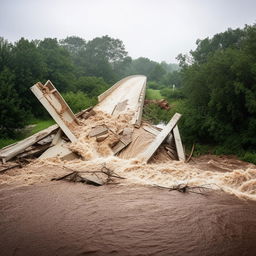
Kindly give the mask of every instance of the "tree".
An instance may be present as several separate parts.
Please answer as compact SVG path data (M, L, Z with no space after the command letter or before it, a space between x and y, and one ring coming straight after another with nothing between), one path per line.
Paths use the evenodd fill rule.
M14 87L14 75L8 68L4 68L4 70L0 72L0 133L1 137L13 137L15 133L15 129L21 128L25 125L26 121L26 116L25 112L21 107L21 100L18 95Z
M144 75L148 77L149 77L152 72L157 64L158 63L150 60L150 59L142 57L132 60L132 61L128 69L127 70L127 75L133 75L137 74Z
M78 56L81 51L85 51L86 49L86 41L82 38L75 36L71 36L64 39L63 39L59 41L60 45L66 49L71 55L72 56Z
M2 37L0 37L0 71L1 71L6 67L10 67L11 57L12 52L12 47L13 47L11 43L10 43Z
M38 44L38 49L46 65L46 73L45 77L53 82L57 86L60 91L67 91L75 79L74 71L74 67L71 60L69 52L65 49L59 45L57 39L46 38Z
M108 36L99 37L95 38L87 43L86 49L82 56L84 65L85 71L84 75L89 76L94 76L103 77L105 81L109 82L113 82L118 77L119 65L125 65L129 59L127 59L127 52L125 51L125 47L122 41L118 39L113 39Z
M80 91L85 93L91 97L93 97L97 96L103 92L109 87L107 83L101 78L95 77L91 77L81 76L83 77L79 77L79 79L75 82L74 87L74 91Z
M38 106L37 103L29 89L32 85L41 80L45 77L46 73L46 68L47 68L45 64L42 56L39 52L34 42L30 42L22 37L14 46L12 50L12 53L10 66L15 74L15 79L14 83L15 89L19 96L22 101L22 107L30 111L36 109L33 107Z
M162 80L164 76L166 73L165 69L159 64L157 64L154 68L150 74L149 79L154 81L158 81Z

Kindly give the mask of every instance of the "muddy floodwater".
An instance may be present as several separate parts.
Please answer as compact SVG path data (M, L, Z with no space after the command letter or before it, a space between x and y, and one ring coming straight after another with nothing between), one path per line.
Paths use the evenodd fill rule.
M135 185L109 185L98 187L76 183L69 183L65 181L55 181L31 186L17 187L5 185L1 185L0 190L0 255L6 256L11 255L48 255L166 255L231 255L256 255L256 202L243 200L219 191L211 191L203 195L191 193L182 193L154 187Z

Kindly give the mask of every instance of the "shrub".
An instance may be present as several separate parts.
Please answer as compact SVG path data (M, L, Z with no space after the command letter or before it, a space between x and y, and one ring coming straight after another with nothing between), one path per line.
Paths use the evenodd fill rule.
M86 94L80 91L76 92L69 92L62 94L63 98L65 99L67 103L73 111L75 113L94 105L98 102L97 101L95 97L94 98L90 97Z

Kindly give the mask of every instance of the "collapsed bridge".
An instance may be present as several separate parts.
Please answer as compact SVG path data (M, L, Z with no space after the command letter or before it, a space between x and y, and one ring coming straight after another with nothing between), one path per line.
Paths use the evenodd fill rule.
M74 145L78 145L91 143L95 147L90 149L98 157L104 157L107 155L114 155L126 159L135 158L143 162L148 162L160 150L168 159L186 161L177 123L182 115L176 113L165 127L160 128L142 120L143 109L146 89L146 77L141 75L137 75L124 78L115 84L102 94L98 96L98 104L80 112L75 115L50 80L43 84L39 82L32 86L31 90L55 121L56 124L29 137L24 140L8 146L0 150L0 158L3 162L22 159L31 159L39 157L41 159L56 157L66 160L71 160L77 158L87 159ZM100 149L103 145L109 149L107 153L102 153Z

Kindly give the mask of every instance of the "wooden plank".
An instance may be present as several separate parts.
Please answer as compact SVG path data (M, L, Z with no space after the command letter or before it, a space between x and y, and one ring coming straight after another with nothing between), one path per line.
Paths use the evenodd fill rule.
M143 126L143 129L152 134L157 136L160 132L159 130L152 128L154 127L147 126Z
M185 161L186 159L185 160L185 155L181 139L179 131L177 124L173 129L173 134L176 147L178 157L179 161Z
M29 147L35 143L50 135L52 133L57 130L59 126L56 124L55 124L23 140L11 145L10 146L5 148L0 151L0 158L1 158L3 162L7 161L11 159L17 155L25 151L25 149Z
M79 112L74 115L78 118L81 118L82 116L88 112L89 112L94 108L92 106L88 108L80 111L81 112Z
M66 143L64 140L60 140L56 145L51 147L44 152L39 158L40 159L45 159L54 157L58 157L62 159L63 160L72 160L77 158L78 156L69 149L66 147Z
M61 139L62 134L62 130L59 128L52 141L50 146L53 146L57 144Z
M31 90L55 121L70 140L71 142L75 142L77 139L72 130L74 126L78 125L78 121L72 111L57 90L49 80L45 85L38 83L31 87Z
M133 129L129 128L124 128L122 136L120 139L120 140L112 149L112 150L115 156L117 154L126 147L132 142L132 137Z
M106 126L100 125L102 126L97 126L93 128L92 129L89 134L90 137L93 137L103 135L107 133L108 133L108 128Z
M156 137L154 140L148 147L145 151L138 156L139 159L146 162L150 159L158 148L175 126L180 118L182 114L176 113L175 114L169 122L163 129Z

